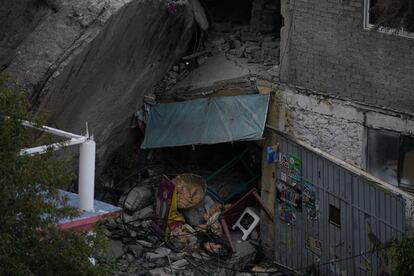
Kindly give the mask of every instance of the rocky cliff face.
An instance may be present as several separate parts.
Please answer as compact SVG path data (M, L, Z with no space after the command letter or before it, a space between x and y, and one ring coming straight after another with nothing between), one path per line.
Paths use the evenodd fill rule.
M50 124L62 129L79 133L84 132L85 122L89 123L89 131L95 135L98 147L98 160L102 165L108 155L127 138L129 121L133 113L141 105L144 94L149 92L175 62L186 52L187 46L195 30L194 6L185 1L172 2L163 0L63 0L56 1L42 0L22 0L10 1L2 0L0 12L4 27L0 27L0 64L30 95L36 111L48 111L50 119Z

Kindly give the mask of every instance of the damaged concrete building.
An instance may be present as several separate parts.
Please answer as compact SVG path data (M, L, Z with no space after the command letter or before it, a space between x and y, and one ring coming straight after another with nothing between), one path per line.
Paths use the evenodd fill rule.
M365 0L256 0L120 1L47 1L24 0L3 5L0 11L5 23L0 29L0 66L31 94L36 113L47 109L52 124L69 131L80 132L86 120L97 139L99 168L106 175L116 149L123 145L143 145L138 154L145 155L133 180L113 179L109 187L119 193L113 201L132 204L127 198L131 191L144 182L156 186L155 176L162 173L172 179L183 173L198 174L206 180L210 197L223 205L234 204L253 189L260 193L262 207L259 230L254 235L266 255L284 267L300 272L313 265L325 275L366 275L392 271L386 249L373 253L374 246L380 246L411 231L413 226L414 178L414 100L411 94L414 87L414 33L373 30L374 20L370 13L373 1ZM145 220L128 233L128 254L142 257L143 247L147 259L162 259L158 267L168 267L164 260L171 252L164 248L154 253L144 238L148 226ZM156 206L145 196L147 202L139 207L126 207L127 220L144 220L154 215ZM233 273L244 270L235 262L247 262L252 255L223 264ZM195 218L183 211L185 219L196 225L203 224L211 218ZM112 227L117 236L123 231L114 222ZM204 201L202 212L208 212L213 207ZM197 256L188 259L197 265ZM147 191L135 190L135 196ZM272 220L266 211L271 210Z

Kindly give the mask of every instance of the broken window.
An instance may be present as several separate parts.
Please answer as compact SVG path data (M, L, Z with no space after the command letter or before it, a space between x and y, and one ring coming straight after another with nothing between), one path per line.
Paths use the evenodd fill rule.
M335 225L335 226L340 227L341 225L341 216L340 209L335 206L330 204L329 207L329 222Z
M408 2L413 0L404 0L400 1L390 0L364 0L364 28L369 29L376 28L378 31L395 34L402 36L414 38L414 6L410 5Z
M396 132L383 130L372 129L368 129L367 144L367 171L386 182L393 185L409 189L414 190L414 138L402 135Z

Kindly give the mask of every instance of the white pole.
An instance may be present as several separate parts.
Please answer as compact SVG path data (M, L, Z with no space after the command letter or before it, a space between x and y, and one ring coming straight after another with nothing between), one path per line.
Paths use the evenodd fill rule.
M79 170L79 182L78 186L79 200L79 209L83 211L92 211L94 208L94 191L95 169L95 159L96 145L93 140L90 139L80 145Z

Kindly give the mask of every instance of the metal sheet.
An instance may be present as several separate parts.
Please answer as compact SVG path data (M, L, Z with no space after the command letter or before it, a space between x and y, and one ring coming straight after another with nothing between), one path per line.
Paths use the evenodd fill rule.
M142 148L155 148L202 144L212 144L244 140L257 140L262 138L268 109L269 95L257 94L228 97L218 97L206 98L188 101L164 104L157 104L151 107Z
M312 183L316 189L316 201L319 206L319 220L315 221L310 220L309 209L303 206L301 210L296 210L296 220L294 224L287 224L278 217L278 209L283 203L276 198L275 202L276 225L275 230L275 258L277 262L296 270L304 272L307 267L314 265L325 275L378 275L390 269L387 263L391 259L388 250L383 250L372 253L365 253L375 246L382 246L391 240L400 237L405 232L405 203L403 199L382 189L363 177L348 170L283 136L278 136L281 154L285 155L294 154L302 160L302 180L297 187L303 190L305 181ZM340 227L329 222L329 204L339 207L340 211ZM310 237L320 240L321 252L320 257L307 248L305 240ZM281 179L281 166L277 170L277 176L276 185Z

